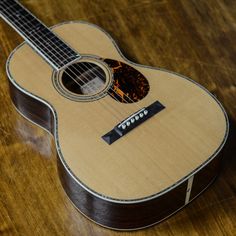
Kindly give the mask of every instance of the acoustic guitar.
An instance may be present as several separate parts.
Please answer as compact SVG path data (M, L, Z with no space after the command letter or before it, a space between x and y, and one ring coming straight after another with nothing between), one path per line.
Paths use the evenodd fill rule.
M121 230L133 230L150 226L165 219L185 206L206 189L219 173L222 149L228 136L228 118L220 102L202 86L183 76L163 69L140 65L132 62L125 58L112 38L102 29L95 25L80 21L62 23L50 28L45 25L16 0L0 0L0 16L26 40L12 52L7 61L6 66L12 102L20 114L51 133L54 137L57 154L58 173L63 187L70 200L81 213L98 224L109 228Z

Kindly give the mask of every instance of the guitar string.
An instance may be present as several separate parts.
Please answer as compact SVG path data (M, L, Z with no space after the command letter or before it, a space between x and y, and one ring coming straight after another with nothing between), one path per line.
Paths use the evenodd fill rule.
M125 100L126 103L128 103L128 101L122 97L119 93L115 93L117 92L112 88L111 89L112 91L122 99L120 100ZM134 101L122 91L122 92L124 95L125 96L140 109L141 109L141 107L134 103L136 102ZM66 54L65 53L65 52L61 50L62 49L57 46L59 45L56 45L49 37L49 39L60 51L64 53L64 55L68 55ZM111 96L116 100L119 102L120 102L117 98L112 95L114 94L110 94L108 91L107 93ZM38 32L34 30L30 32L29 32L35 39L34 35L32 35L32 32L35 31L36 33ZM80 71L78 71L78 69L77 68L73 66L74 69L78 72L82 72ZM89 69L85 64L81 64L84 65L89 71ZM96 76L96 74L92 71L91 75L92 74ZM76 81L68 74L70 78L74 80L75 83ZM75 76L77 76L74 72L70 70ZM8 7L8 8L5 9L9 9L13 7L11 6ZM23 25L27 25L28 27L27 21L26 24L24 22ZM18 18L21 22L23 20L18 17ZM103 76L99 71L98 71L101 76ZM22 11L20 10L22 9L18 10L18 12ZM50 46L54 51L54 48ZM83 70L81 71L83 72L87 72ZM80 87L81 85L77 83ZM41 33L39 30L38 33ZM25 18L25 16L22 17ZM29 21L28 18L27 20ZM32 23L31 25L33 26ZM48 34L43 34L46 35ZM87 81L89 82L88 79ZM35 20L34 18L33 20ZM92 64L91 62L90 64Z
M82 85L80 84L78 84L77 80L74 80L74 78L70 76L67 72L65 72L72 80L80 86ZM113 96L115 95L108 93L110 92L106 92L116 100L119 102L116 97ZM110 89L114 91L115 94L121 97L122 100L123 98L111 88ZM71 69L70 72L72 72L77 78L77 74L75 74ZM76 69L73 65L74 70L75 68L77 72L82 72L80 71L78 71L77 68ZM58 47L55 43L50 40L54 45ZM66 56L68 54L66 54L59 48ZM93 71L91 70L89 70L89 69L86 65L86 67L89 71ZM35 38L36 39L34 36L35 35L30 34ZM95 75L97 74L94 73L90 73ZM85 77L83 78L86 78L89 83L89 80ZM81 71L83 72L87 72L83 70ZM54 49L52 46L51 48L54 50ZM99 74L103 76L101 73ZM52 55L55 56L55 54ZM37 41L40 43L38 40ZM52 58L51 55L50 57ZM82 80L81 82L83 82ZM24 26L24 23L23 24Z
M122 91L122 92L124 95L125 96L133 103L135 103L135 101L128 96ZM61 50L62 49L57 46L59 45L57 45L53 42L52 42L50 38L48 39L58 48L64 53L64 55L68 55L66 54L65 53L65 52ZM125 99L122 97L121 96L121 95L112 89L115 94L121 97L121 99ZM82 64L83 65L88 69L89 69L86 65ZM97 72L102 76L103 76L99 71ZM13 7L11 6L10 5L8 9ZM19 10L17 11L19 11L23 10L21 9ZM78 72L77 68L73 67L77 70ZM41 33L39 30L38 33ZM91 64L93 63L89 63L87 64ZM96 75L95 73L92 74ZM25 16L22 17L25 18ZM52 31L48 32L51 33L51 32ZM74 75L78 76L75 74L74 74ZM33 26L32 23L31 25ZM46 35L48 34L43 34ZM127 100L126 101L128 104ZM30 33L32 33L31 31ZM64 47L63 49L65 49ZM110 93L109 95L111 95ZM18 18L19 20L19 17Z
M65 71L63 72L66 73L77 85L81 86L83 85L79 84L79 82L72 77ZM112 113L118 120L124 119L123 115L122 118L117 116L117 115L118 114L114 113L114 109L113 108L111 114ZM100 98L98 101L100 104L104 106L105 105L103 104L108 105L109 109L111 109L112 107L104 101L103 102L103 103L100 102ZM119 100L117 100L117 99L114 95L109 93L108 91L107 93L115 99L113 100L115 100L119 102ZM72 72L77 78L77 76L74 72L70 70L70 72ZM121 99L123 98L112 89L115 93L116 94L121 97ZM87 72L83 70L82 70L82 72ZM40 41L36 40L40 43L41 45ZM55 54L51 54L54 56L55 56ZM36 39L33 35L32 36ZM53 47L50 48L54 49ZM124 115L127 116L127 114ZM53 43L52 40L51 42ZM52 58L51 56L49 57ZM79 72L78 69L77 71ZM87 79L86 76L85 78ZM65 55L67 55L66 53ZM73 68L75 68L74 66Z
M138 145L137 147L142 153L143 151ZM149 156L151 155L146 155L148 154L144 152L145 155Z
M124 95L125 96L133 103L136 105L139 105L137 104L136 104L134 100L128 96L121 90L121 91ZM62 48L60 48L49 38L50 41L58 48L64 53L64 55L68 55L66 54L65 53L65 52L60 49ZM116 91L111 88L114 93L119 96L120 96L121 99L125 99L118 93L116 93ZM102 76L103 76L99 71L98 72L96 68L95 68L99 75L100 74ZM112 94L109 94L109 95L114 97L114 99L115 99L119 102ZM76 67L72 67L75 69L76 69L77 72L81 72L79 71L78 71ZM10 7L5 9L8 9L13 8L11 7L13 6L8 6ZM82 64L83 65L89 70L89 69L86 65ZM77 76L72 70L71 72L76 76ZM92 72L92 74L96 75L96 74ZM141 107L138 106L139 110ZM91 63L87 62L89 63L87 64L93 64ZM33 31L29 32L31 34L32 32ZM41 33L39 30L38 33ZM33 34L32 36L35 38ZM84 72L87 72L85 71L81 70ZM18 10L20 11L23 9ZM50 47L53 49L55 48ZM25 16L22 17L25 18ZM50 30L49 34L51 32ZM81 86L80 83L79 86ZM33 26L32 23L31 25ZM43 34L46 35L48 34ZM127 100L126 101L128 104ZM71 79L73 79L72 77ZM18 18L19 20L19 17Z
M59 48L57 44L55 44L52 40L51 42L51 38L46 38L49 39L51 43L55 46L62 52L63 52L63 54L67 56L68 54L65 53L67 52L62 51L61 48ZM32 30L31 32L26 32L28 33L32 36L39 42L35 36L31 34L34 32L37 33L42 33L39 31ZM32 22L27 19L28 21L28 23L26 21L26 25L24 22L23 25L29 26L28 24L29 23ZM56 52L54 48L50 45L49 45L51 49L52 49ZM73 72L73 71L69 71L71 72L76 76L78 75ZM78 71L77 68L74 67L75 70L76 68L77 72L82 72L80 71ZM49 35L47 34L43 34L45 35L41 35L44 36ZM17 18L20 20L22 20L19 17ZM81 71L84 72L88 72L83 70ZM101 73L99 74L102 76L104 76ZM41 38L43 39L43 37L38 37ZM52 33L51 31L48 33ZM43 44L42 46L45 48ZM89 69L88 67L85 68ZM22 17L25 18L25 16ZM55 56L55 54L52 55ZM33 26L32 23L31 25ZM62 48L65 49L67 48ZM50 57L53 59L51 56ZM33 20L35 20L34 18ZM67 60L66 58L65 60ZM64 62L63 60L62 62ZM73 79L72 77L71 79ZM82 80L81 82L83 82ZM119 95L118 93L117 95ZM47 47L46 48L47 50Z
M135 103L135 101L126 94L121 90L121 91L126 98L130 100L128 101L131 101L131 103ZM122 99L120 100L125 100L125 102L130 103L125 99L118 93L116 93L116 91L112 88L111 89L112 91ZM63 55L67 55L66 53L66 49L65 51L62 51L60 47L52 41L51 40L50 38L48 39L58 48L65 54ZM82 64L83 67L84 65L86 69L90 69L85 65L87 64ZM98 73L99 74L102 76L104 76L100 73L102 72L97 71L97 68L96 70ZM76 69L78 73L78 71L76 67L72 67L75 69ZM41 32L39 31L37 32L36 30L36 32L41 34ZM88 62L88 64L93 64L89 62ZM44 34L45 36L49 34ZM78 76L75 73L74 74L74 75ZM48 33L51 33L51 31L49 30L50 32ZM114 95L108 94L112 96ZM95 75L97 74L92 73ZM11 7L12 6L8 7L11 8ZM22 17L25 18L25 16ZM32 22L30 21L29 21L30 23ZM31 25L33 26L32 23ZM46 28L48 29L47 26ZM62 48L65 49L67 48ZM117 101L119 102L118 99ZM73 71L71 72L73 73ZM141 108L140 106L139 108ZM19 20L19 17L18 18Z
M121 98L121 101L126 101L124 102L129 103L126 98L128 98L131 103L135 103L134 104L138 109L142 109L141 108L138 104L136 104L134 100L127 95L121 90L120 90L123 94L123 96L122 96L113 89L115 88L110 88L114 93L116 95ZM95 75L95 76L99 74L99 76L100 74L102 78L103 76L103 75L100 71L99 72L97 67L95 67L95 72L96 70L97 74L92 70L91 71L92 73L91 74ZM81 66L78 66L83 70L81 71L85 71L81 68L84 67L85 67L86 70L90 71L90 70L86 63L85 64L81 63ZM107 93L117 101L120 102L114 95L108 92ZM80 70L78 71L77 66L76 68L73 64L71 67L75 69L75 70L80 73ZM135 111L131 111L130 110L128 115L130 115L130 111L131 113L131 114L135 112L137 112L136 108ZM75 71L71 71L76 77L77 75L73 72ZM89 81L86 76L85 78L89 83ZM89 65L92 65L92 63L88 62ZM127 116L126 113L125 116ZM63 53L66 55L64 52ZM39 33L41 33L40 31Z
M141 147L136 145L137 150L138 149L142 152L146 155L148 154L145 152L143 152L144 151L140 148ZM153 129L148 129L148 131L151 131L149 133L153 135ZM137 105L137 104L136 103L136 105ZM130 114L129 113L129 115L130 115ZM125 118L126 118L126 117L125 116ZM148 155L148 156L149 156L150 155Z
M81 87L82 86L86 84L86 82L84 81L90 82L86 75L85 77L83 74L84 73L90 72L91 75L93 75L97 76L98 74L102 77L104 77L104 75L99 72L97 67L94 67L97 72L98 72L97 74L87 66L83 63L80 63L79 68L78 70L76 64L72 64L71 63L70 68L67 68L68 72L64 70L64 73L68 75L70 79L72 79L75 83ZM122 117L118 117L116 113L114 113L114 109L105 101L101 102L99 98L97 101L103 106L104 105L110 109L111 113L115 115L119 120L124 119L124 116L126 117L127 116L126 112L125 115L124 115L121 113ZM128 103L128 101L124 98L111 87L110 87L106 93L107 94L114 98L114 100L120 103L120 102L113 94L108 91L110 90L114 92L114 94L115 94L123 100ZM76 71L81 75L79 76L72 70L72 69L73 69ZM78 80L76 79L80 77L83 77L83 80L82 78ZM71 77L72 73L76 78ZM30 34L36 39L36 40L38 39L34 37L34 35ZM53 49L55 51L53 47L50 46L52 50ZM61 50L64 54L64 55L68 55L65 53ZM89 84L88 83L88 87L89 87L92 89ZM127 96L127 98L131 100L132 99ZM85 67L85 71L83 68L81 67ZM49 39L52 43L54 42ZM85 62L89 64L89 63L85 61ZM68 73L69 71L70 73L70 74Z
M115 98L114 99L118 101L119 102L112 94L109 95ZM76 82L78 81L75 81L68 73L69 77L71 77L71 79L72 79ZM50 40L51 42L58 47L56 44L54 44L55 43ZM66 55L60 48L59 49ZM88 69L89 69L87 66L85 67ZM83 70L81 70L84 72L87 72ZM81 85L77 83L80 87ZM114 90L112 90L116 93L114 94L117 94ZM33 34L32 36L35 38ZM130 100L132 99L128 97ZM11 8L11 7L12 6L8 7ZM31 25L33 26L32 23ZM31 31L30 34L32 33ZM95 72L94 74L96 75ZM75 75L77 76L76 73ZM122 96L121 98L123 99ZM53 47L52 49L54 49ZM24 16L23 15L23 17L24 17ZM21 20L21 19L20 18L20 20ZM28 19L27 18L27 20L28 20ZM28 26L28 25L27 24L27 26ZM27 31L28 31L28 30L27 29ZM39 30L39 32L40 32L40 31ZM50 44L50 46L51 46L51 45ZM53 55L54 57L54 54ZM76 69L76 68L75 67L75 69ZM77 71L78 71L78 70L77 69ZM72 72L73 74L73 71ZM101 74L101 73L100 72L100 74ZM119 95L119 94L118 93L118 95ZM133 100L133 102L134 102L134 101ZM136 105L137 105L137 104L136 103ZM109 105L109 107L110 107L110 106ZM129 110L129 112L130 112L130 111ZM116 117L117 117L117 116L116 115ZM120 119L120 118L119 117L119 119Z

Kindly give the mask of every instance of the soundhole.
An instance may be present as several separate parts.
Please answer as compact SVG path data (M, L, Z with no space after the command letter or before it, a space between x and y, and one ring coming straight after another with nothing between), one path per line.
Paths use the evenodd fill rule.
M148 93L150 89L148 81L145 76L133 67L120 61L109 59L102 59L86 58L81 61L70 65L66 68L58 73L54 71L53 78L53 82L54 86L59 93L65 97L74 101L92 101L100 99L107 95L108 95L117 102L126 103L134 103L143 99Z
M103 69L98 65L92 62L78 62L80 63L73 64L67 67L64 71L61 78L61 81L64 87L72 93L80 95L90 95L90 96L98 93L103 90L106 84L106 75Z

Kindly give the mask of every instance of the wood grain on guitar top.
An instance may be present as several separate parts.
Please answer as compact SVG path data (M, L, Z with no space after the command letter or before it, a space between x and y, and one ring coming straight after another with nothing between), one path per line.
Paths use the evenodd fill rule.
M227 135L227 126L224 113L218 103L203 89L186 79L173 73L132 64L122 57L108 35L93 25L81 22L61 24L53 30L70 45L82 54L98 55L102 58L111 58L125 63L133 67L146 77L151 88L146 97L139 101L138 105L134 103L125 104L117 102L109 96L90 102L76 102L66 99L55 90L52 83L53 69L27 45L20 46L12 55L9 61L9 74L21 88L47 101L57 113L58 125L58 134L60 150L71 172L86 186L96 193L117 200L136 200L143 199L163 191L172 186L206 162L219 150ZM156 100L160 101L167 109L159 113L153 118L142 124L142 129L135 129L126 136L108 147L101 137L117 125L117 120L122 121L141 108L149 105ZM94 114L99 114L95 118ZM24 114L24 110L20 111Z
M140 63L156 65L187 75L204 85L218 96L231 115L233 122L235 118L235 110L232 105L235 100L234 77L234 64L232 47L235 32L232 15L236 7L233 1L228 5L220 1L211 1L207 2L201 1L197 4L191 4L184 1L178 3L170 1L164 2L140 2L129 5L128 1L121 3L109 2L101 8L100 3L92 2L88 11L87 3L80 2L80 7L75 8L77 1L63 2L71 11L65 11L53 1L41 1L40 5L32 1L21 1L43 20L50 25L69 19L83 19L100 25L112 34L123 51ZM0 133L2 137L0 141L1 168L0 183L0 231L5 235L79 235L115 235L120 233L111 232L87 221L71 206L61 187L57 177L55 161L55 147L49 145L51 137L22 118L13 110L7 90L6 76L1 83ZM199 234L234 235L235 199L234 191L235 181L235 163L230 157L235 154L235 147L228 152L230 162L215 185L189 207L167 221L151 229L136 233L145 235L152 234L157 235ZM22 40L2 22L1 27L4 33L1 37L1 46L6 50L2 59L6 61L7 54ZM118 17L123 24L116 25L113 19ZM116 4L116 10L111 12L110 9ZM48 9L49 14L44 14L43 9ZM220 21L223 13L226 21ZM212 9L220 9L221 15L216 11ZM3 62L0 69L4 73ZM205 13L203 9L209 9ZM210 19L205 25L206 19ZM223 58L218 55L225 55ZM134 27L134 22L138 29ZM136 40L138 35L140 40ZM158 37L153 37L154 33Z

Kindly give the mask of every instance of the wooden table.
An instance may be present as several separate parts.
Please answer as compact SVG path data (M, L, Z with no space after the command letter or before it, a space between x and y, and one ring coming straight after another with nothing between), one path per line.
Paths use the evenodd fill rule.
M214 184L194 202L167 220L153 227L141 231L122 233L105 229L91 222L81 215L71 204L60 184L57 173L55 148L52 137L44 131L30 123L19 115L15 110L10 100L5 69L5 64L8 54L23 40L1 20L0 25L0 190L0 235L103 235L107 236L116 235L187 235L236 235L236 123L236 1L232 0L129 0L97 1L77 0L42 0L38 1L28 0L20 1L33 12L49 26L68 20L85 20L99 25L111 34L127 57L136 62L165 68L190 77L207 88L218 97L225 107L231 120L231 132L225 152L225 162L220 176Z

